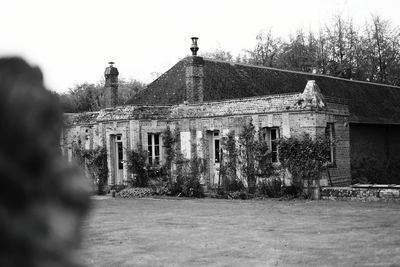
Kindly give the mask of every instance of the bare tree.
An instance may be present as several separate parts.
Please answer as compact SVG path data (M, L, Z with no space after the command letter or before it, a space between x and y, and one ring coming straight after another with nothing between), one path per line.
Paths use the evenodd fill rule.
M220 60L225 61L233 61L233 57L231 53L231 52L223 50L222 48L216 48L215 50L202 53L201 56L212 59Z
M265 66L270 67L274 67L276 62L277 56L279 55L281 47L281 43L282 43L280 38L275 38L272 33L271 29L265 31L261 31L256 37L257 42L256 46L253 51L248 51L249 55L249 63L252 64Z
M400 40L400 32L398 28L393 28L388 20L381 19L378 15L373 15L370 23L367 24L365 29L366 35L365 42L366 40L366 45L365 49L367 61L369 65L369 72L368 79L372 81L383 83L399 84L399 77L400 75L398 71L400 62L399 58Z
M327 38L325 33L320 29L319 32L319 34L317 42L318 42L317 47L317 62L318 70L316 70L320 73L325 74L327 73L327 63L328 59L327 46Z
M291 36L288 42L284 42L281 46L280 53L277 57L277 66L280 68L302 71L307 72L312 72L317 70L318 64L318 42L315 37L312 31L309 31L307 37L301 29L297 31L297 32L295 37Z

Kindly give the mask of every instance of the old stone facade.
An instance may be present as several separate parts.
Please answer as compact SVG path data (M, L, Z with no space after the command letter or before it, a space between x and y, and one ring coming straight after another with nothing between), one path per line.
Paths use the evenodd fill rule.
M72 142L80 142L84 148L91 149L97 146L106 146L108 154L109 184L121 184L128 179L129 175L125 161L121 165L120 161L127 158L127 150L136 149L138 145L151 149L156 144L149 144L156 135L161 163L163 159L163 148L161 135L169 126L171 130L180 129L180 149L187 160L196 152L198 157L208 158L207 171L203 183L208 186L213 186L218 183L218 175L219 163L215 153L216 142L233 129L238 136L244 125L252 122L257 130L267 130L276 129L276 134L280 137L300 136L304 133L308 133L312 136L319 134L324 134L328 125L333 125L335 132L336 147L334 153L334 163L330 169L330 178L333 184L345 184L349 182L350 174L350 159L348 118L349 114L347 106L337 102L333 99L326 99L323 103L318 91L310 91L310 87L317 87L312 80L307 85L304 93L267 96L223 101L205 102L194 104L184 104L168 106L136 106L130 105L104 109L99 112L76 114L69 114L64 133L62 146L65 152L71 157L72 153ZM192 151L194 143L197 150ZM318 102L312 101L319 98Z
M326 102L326 108L314 111L312 106L304 107L297 105L303 94L293 94L291 95L277 95L273 97L262 97L197 104L186 104L171 106L127 106L105 109L99 112L82 114L70 115L64 132L63 143L64 150L71 154L71 144L80 140L85 148L89 149L99 146L107 146L109 169L109 184L119 184L128 179L128 174L125 161L122 167L122 174L118 170L119 162L116 158L122 145L122 160L127 158L126 152L130 149L136 149L139 143L144 147L149 147L149 140L155 135L161 135L169 125L171 130L178 128L180 132L180 148L184 156L189 159L194 152L199 157L207 157L209 161L209 174L206 178L205 184L210 185L217 183L216 173L219 166L215 159L215 141L219 140L232 129L238 135L243 127L252 121L257 130L264 129L277 129L278 135L283 137L298 136L308 132L311 136L325 133L327 125L332 124L335 128L335 138L337 142L335 149L335 164L330 170L331 179L337 184L347 183L350 176L350 162L348 116L348 108L342 104ZM158 137L161 160L163 160L162 138ZM192 144L196 144L197 150L193 151Z
M206 160L207 169L202 182L207 187L216 186L219 167L219 152L221 138L233 130L237 137L245 124L252 122L257 131L264 131L268 142L281 137L298 137L306 133L314 137L321 134L327 134L336 141L331 152L332 162L322 181L322 185L349 185L351 181L351 156L353 156L351 135L352 131L359 135L354 141L356 145L365 140L362 133L357 130L368 119L368 127L394 125L400 121L397 111L385 110L391 116L377 114L379 107L373 112L357 101L370 97L376 86L383 92L390 90L394 95L394 102L400 95L399 88L390 88L367 83L361 83L319 75L315 75L212 60L198 57L195 53L179 62L123 106L113 106L118 74L118 70L111 65L105 71L106 85L110 99L110 107L97 112L74 114L67 114L61 145L64 154L72 158L72 144L77 143L88 149L103 146L107 148L109 176L108 184L122 184L130 177L126 164L127 152L140 146L148 151L148 163L162 164L165 160L161 135L168 127L172 130L179 129L179 148L185 158L190 159L194 154ZM390 117L391 120L381 121Z

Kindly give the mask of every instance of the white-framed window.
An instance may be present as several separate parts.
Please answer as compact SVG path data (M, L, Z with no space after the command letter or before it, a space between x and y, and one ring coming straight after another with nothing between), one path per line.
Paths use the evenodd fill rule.
M334 137L335 139L334 132L334 123L327 123L327 125L325 129L325 135L327 139L328 140L329 140L330 149L329 158L329 163L334 164L335 162L335 154Z
M271 160L274 164L279 162L278 150L278 146L277 141L279 140L280 136L279 128L277 127L266 127L261 129L262 132L261 137L265 141L267 142L269 151L271 152Z
M148 133L148 163L151 165L159 165L161 161L161 148L160 139L161 137L159 133Z

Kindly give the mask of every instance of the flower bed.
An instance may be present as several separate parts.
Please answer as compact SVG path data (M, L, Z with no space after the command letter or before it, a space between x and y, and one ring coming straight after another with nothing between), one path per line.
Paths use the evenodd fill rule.
M153 195L153 190L150 188L142 188L136 187L134 188L128 188L124 189L117 193L116 194L115 196L119 198L139 198L148 197Z

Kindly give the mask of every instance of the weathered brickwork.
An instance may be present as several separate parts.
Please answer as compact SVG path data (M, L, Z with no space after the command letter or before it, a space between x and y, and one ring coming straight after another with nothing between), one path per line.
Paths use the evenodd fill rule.
M88 148L93 148L97 146L106 146L108 154L109 184L122 183L128 179L127 165L124 161L123 177L116 177L115 136L119 136L122 143L124 160L128 150L135 149L140 145L146 149L148 145L148 134L155 134L164 132L168 125L172 131L179 128L180 134L179 146L181 151L188 159L194 153L207 159L211 158L213 132L219 131L221 137L231 130L238 136L243 126L251 122L255 125L256 130L266 127L275 127L279 129L281 137L298 137L305 133L315 136L319 134L324 134L328 123L334 123L336 144L335 149L335 161L329 171L329 179L325 177L325 184L350 184L350 156L349 145L348 112L347 106L343 104L327 103L324 108L317 108L310 106L301 106L297 103L303 94L287 94L264 97L255 97L236 100L207 102L195 104L185 104L170 106L127 106L104 109L99 112L75 115L66 114L66 123L63 137L61 142L64 151L71 151L72 143L89 142ZM210 160L207 165L206 175L203 179L204 183L212 186L215 182L218 169ZM162 156L163 152L161 143L160 148Z
M196 103L203 102L204 96L203 89L204 75L203 70L204 62L201 57L189 57L185 63L186 65L185 71L186 71L185 75L186 81L185 79L186 85L186 101L189 103Z

